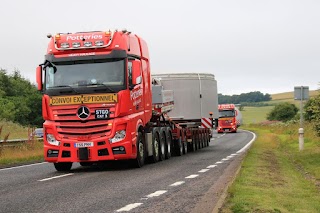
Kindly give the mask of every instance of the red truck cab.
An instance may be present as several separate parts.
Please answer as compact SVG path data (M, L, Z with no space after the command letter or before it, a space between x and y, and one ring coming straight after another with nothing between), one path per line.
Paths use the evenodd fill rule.
M228 132L232 132L236 133L237 131L237 127L238 127L236 118L237 116L237 111L234 104L219 104L218 107L219 112L219 116L217 132L219 133Z
M44 157L45 161L53 163L58 171L70 170L73 162L79 162L84 165L99 161L110 160L133 159L139 164L144 157L138 154L143 154L142 135L137 133L150 121L152 113L151 80L148 49L145 41L136 35L124 30L125 31L109 31L85 32L48 35L50 40L44 62L36 70L38 89L43 92L42 107L42 112L44 120Z

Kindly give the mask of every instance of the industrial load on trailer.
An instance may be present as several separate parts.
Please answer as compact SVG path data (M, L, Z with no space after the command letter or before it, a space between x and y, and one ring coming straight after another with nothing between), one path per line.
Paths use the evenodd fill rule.
M212 110L214 116L218 115L217 104L216 81L212 74L194 74L188 81L196 81L197 93L195 88L189 88L194 92L190 93L186 88L191 85L180 85L185 88L172 87L165 81L171 77L151 76L149 52L146 42L138 36L125 30L121 31L109 31L85 32L49 35L50 40L44 62L36 68L37 88L43 92L42 105L42 111L44 122L44 160L53 163L57 171L66 171L71 169L74 162L79 162L83 167L106 161L119 160L131 160L136 167L142 167L147 159L152 162L161 161L170 158L173 154L180 155L187 153L189 149L193 151L209 145L212 129L213 117L208 116ZM200 108L196 110L187 105L192 99L199 104ZM212 88L206 88L207 82L211 82ZM202 119L207 122L203 126L199 123ZM175 114L176 110L181 114Z

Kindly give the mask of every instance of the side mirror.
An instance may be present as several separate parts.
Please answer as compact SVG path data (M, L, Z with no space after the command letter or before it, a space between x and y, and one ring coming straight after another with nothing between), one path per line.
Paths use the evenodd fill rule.
M40 92L42 89L42 66L38 66L36 69L36 78L37 88Z
M135 85L140 84L142 82L141 69L141 62L139 61L132 61L132 84Z

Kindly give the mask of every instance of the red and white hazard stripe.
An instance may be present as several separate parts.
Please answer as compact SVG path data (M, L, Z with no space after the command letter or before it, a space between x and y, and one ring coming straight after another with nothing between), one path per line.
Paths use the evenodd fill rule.
M212 122L210 118L201 118L201 127L204 128L212 128Z

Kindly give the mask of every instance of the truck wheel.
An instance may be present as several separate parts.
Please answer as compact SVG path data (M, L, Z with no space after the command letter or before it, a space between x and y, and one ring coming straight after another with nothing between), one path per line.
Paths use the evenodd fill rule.
M183 149L182 140L180 136L179 139L176 140L176 144L175 149L177 156L182 156L183 154Z
M60 163L54 163L54 166L57 171L68 171L70 170L72 166L72 162L64 162Z
M137 156L135 160L134 161L134 166L138 168L140 168L144 165L145 161L145 150L142 134L141 132L138 132L137 141Z
M167 159L171 158L172 138L172 134L170 128L168 128L166 132L167 137L166 142L166 153L165 151L166 155L165 154L166 159Z
M159 160L161 161L165 160L166 141L166 137L165 132L162 128L160 131L160 139L159 154Z
M85 167L87 166L91 166L94 164L91 162L80 162L80 165Z
M151 160L152 163L155 163L159 161L159 148L160 140L159 133L158 129L154 128L153 131L152 146L153 150L153 154L150 160Z

